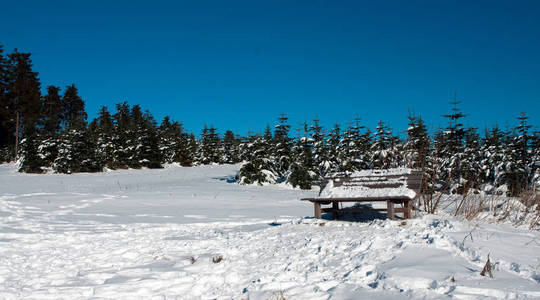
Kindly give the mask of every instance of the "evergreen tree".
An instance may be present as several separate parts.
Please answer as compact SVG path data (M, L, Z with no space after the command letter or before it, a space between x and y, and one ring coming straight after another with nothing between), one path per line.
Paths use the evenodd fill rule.
M223 140L223 155L222 162L229 164L234 164L240 162L240 151L239 147L240 143L239 139L237 139L232 131L229 130L225 132Z
M115 147L113 156L114 160L112 168L126 168L130 165L134 152L134 138L135 140L133 129L131 125L131 113L129 105L125 102L123 102L116 105L117 112L112 116L116 125L113 137L113 143Z
M371 148L372 150L372 160L374 168L386 169L399 166L398 152L396 148L397 143L395 138L393 137L390 129L389 129L381 120L376 128L377 130L374 134L375 138Z
M62 99L62 107L63 115L64 127L71 130L75 128L81 128L86 126L87 115L85 111L85 105L83 100L78 94L78 90L74 84L67 86Z
M531 184L537 191L540 190L540 131L536 131L531 137L531 161L530 166L532 178L531 180Z
M519 196L521 192L529 187L529 178L531 173L529 168L530 164L529 139L528 130L532 127L526 123L528 118L523 112L518 118L519 123L515 130L515 134L509 146L508 160L506 168L506 182L508 189L509 195L514 196Z
M42 173L43 171L42 167L44 163L38 154L39 141L37 133L34 128L30 127L25 129L25 138L21 142L21 158L19 172L34 173Z
M14 53L9 54L8 58L6 76L6 83L5 105L8 116L3 122L7 128L8 138L13 138L16 150L21 136L25 132L35 134L34 130L39 116L40 90L40 83L38 77L38 73L32 70L32 62L30 58L30 53L20 53L15 49Z
M197 142L193 133L192 132L189 136L187 143L187 154L186 161L190 163L184 166L190 166L195 165L200 162L197 159L197 154L198 146Z
M275 169L277 177L285 177L291 163L291 140L289 136L290 125L287 124L288 119L284 113L278 119L279 123L275 127L273 143L273 149L272 154L275 158Z
M10 104L8 100L7 94L8 84L8 66L7 61L3 54L3 47L4 46L0 45L0 163L5 162L11 160L10 149L11 144L13 135L12 131L10 127L11 123L11 119L13 119L13 114L10 108Z
M62 116L62 107L61 98L59 94L59 88L54 86L49 86L47 89L47 93L42 99L40 109L40 118L39 122L40 128L41 144L39 148L39 153L42 158L44 166L49 167L53 164L58 154L58 150L59 136L61 128Z
M430 140L428 134L427 129L423 121L420 117L409 116L409 126L407 130L407 141L405 145L405 158L406 166L410 168L416 169L425 170L427 164L430 146Z
M89 137L87 129L83 127L67 129L63 134L58 149L58 155L53 165L53 169L59 173L69 173L67 174L82 172L98 172L102 171L102 166L100 161L96 154L97 152L96 146L91 138Z
M316 119L310 129L311 129L312 148L314 164L315 169L317 173L317 177L320 179L324 177L327 173L331 172L332 167L332 163L329 157L329 149L328 149L323 131L323 127L319 125L319 120Z
M137 129L137 135L138 139L137 142L139 146L138 150L138 154L140 158L139 162L143 167L152 168L162 168L161 162L162 160L162 153L159 148L159 136L157 130L157 125L155 120L149 111L145 111L143 117L143 121Z
M477 133L475 128L470 128L465 131L465 146L461 164L462 165L461 170L462 177L464 181L463 183L463 188L469 189L472 188L478 188L482 182L481 173L481 163L482 155L481 151L480 138ZM466 190L461 192L466 192Z
M481 173L482 181L491 185L493 187L487 190L491 192L493 188L501 186L505 177L505 168L504 164L505 158L505 153L503 144L506 139L506 134L497 127L493 127L489 132L486 132L486 136L483 141L481 152L483 153L481 163Z
M354 123L350 123L347 129L343 133L342 138L338 147L339 151L339 158L340 162L339 171L350 171L361 170L360 147L359 143L360 139L360 126L358 126L358 119Z
M308 137L308 127L306 122L304 125L304 136L300 137L293 148L293 159L290 165L287 178L287 182L291 184L294 187L298 186L302 189L310 189L317 179L317 175L315 171L315 162L312 153L312 148L313 140Z
M139 105L134 105L131 110L129 127L131 128L132 136L128 143L129 155L129 167L134 168L139 168L143 167L152 168L161 168L161 163L162 159L159 147L159 137L156 129L157 125L152 115L147 110L144 114Z
M248 142L241 146L246 148L245 152L247 155L245 159L246 161L241 167L237 176L237 180L242 184L252 184L256 183L260 185L267 183L274 183L277 181L274 161L270 158L271 156L268 150L270 150L269 141L259 136L252 136L249 142Z
M161 153L162 151L164 163L170 163L174 162L174 158L176 151L177 146L178 148L177 141L177 133L173 124L170 120L169 116L166 116L162 121L158 129L160 141L159 146Z
M106 106L102 106L99 111L98 116L96 119L97 133L96 147L98 151L97 155L102 163L109 168L114 169L115 167L115 159L114 155L116 146L118 146L114 144L114 135L115 131L113 119Z
M221 163L222 154L221 153L221 142L215 128L212 126L209 128L205 125L202 131L202 135L200 151L199 159L202 164L208 164Z
M328 151L328 155L330 164L329 172L336 172L340 170L341 161L340 159L342 156L340 152L340 146L342 137L341 136L341 129L339 124L335 124L333 128L330 132L327 138Z
M421 117L408 116L409 126L407 130L407 141L404 147L404 161L406 167L421 170L423 171L422 186L422 192L425 194L431 194L433 191L433 183L435 172L431 163L430 154L430 139L428 135L427 129Z
M465 130L461 121L461 119L466 116L460 112L457 106L460 102L455 99L451 104L453 105L452 112L453 113L443 116L449 119L449 125L443 133L441 147L439 157L441 159L440 178L444 181L447 186L452 186L451 191L457 192L460 187L459 183L460 183L462 176L461 164L463 153L463 145L465 134Z

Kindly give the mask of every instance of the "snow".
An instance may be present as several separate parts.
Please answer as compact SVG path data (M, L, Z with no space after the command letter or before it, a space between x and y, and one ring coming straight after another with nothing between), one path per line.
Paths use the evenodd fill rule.
M365 183L361 186L357 185L352 186L348 185L335 186L333 180L330 180L318 197L325 198L340 198L363 197L374 197L397 196L404 196L412 199L416 196L416 192L406 187L406 177L402 177L388 178L387 183L398 183L402 185L395 188L370 188ZM369 178L375 182L383 176L394 175L402 175L411 173L412 169L404 168L392 168L394 169L378 170L364 170L353 172L347 175L352 178L357 177L365 177Z
M376 219L369 215L358 215L363 219L353 222L312 219L312 205L298 199L317 195L317 191L303 191L280 186L242 186L231 181L240 166L205 166L189 168L174 166L159 170L123 170L97 174L39 175L17 173L15 165L0 165L0 299L278 299L281 294L287 299L390 299L395 298L428 299L540 299L540 233L522 228L461 220L445 215L423 215L405 222ZM488 254L494 264L494 278L479 276Z

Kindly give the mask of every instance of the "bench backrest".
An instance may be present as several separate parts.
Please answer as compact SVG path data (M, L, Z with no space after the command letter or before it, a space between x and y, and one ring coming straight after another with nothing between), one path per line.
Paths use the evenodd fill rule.
M348 186L360 186L374 189L387 188L398 188L404 186L414 191L418 194L420 194L422 186L422 180L423 172L419 170L409 170L401 174L392 173L390 174L385 174L385 170L373 170L366 175L356 176L347 173L335 173L328 177L324 178L321 187L319 194L323 191L327 184L331 181L333 181L333 187Z

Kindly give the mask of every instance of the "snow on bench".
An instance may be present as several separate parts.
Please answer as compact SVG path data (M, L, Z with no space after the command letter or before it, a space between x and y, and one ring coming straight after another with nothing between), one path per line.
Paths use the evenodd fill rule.
M349 173L335 173L330 175L324 179L321 186L321 190L317 198L304 198L300 200L314 202L315 212L315 217L320 219L322 213L328 212L332 212L334 219L338 219L339 212L357 212L380 211L387 211L387 216L391 219L395 219L395 213L403 213L403 218L410 218L412 202L420 192L423 172L416 170L405 168L396 168L384 170L365 170ZM376 202L378 201L384 201L388 204L386 208L351 208L339 209L339 202ZM332 204L332 208L322 208L321 205L327 205ZM395 208L394 204L401 204L402 208Z

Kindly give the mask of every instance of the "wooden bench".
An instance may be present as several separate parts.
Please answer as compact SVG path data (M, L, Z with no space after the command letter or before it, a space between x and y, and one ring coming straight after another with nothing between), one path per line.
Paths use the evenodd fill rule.
M423 172L409 169L391 169L389 170L366 170L354 173L337 173L324 179L321 185L321 190L318 198L303 198L302 201L311 201L314 205L315 217L320 219L322 214L329 212L333 213L333 217L336 221L340 212L358 212L387 211L388 218L395 219L395 213L403 213L403 218L408 220L411 216L412 201L420 194ZM386 208L348 208L340 209L339 204L343 202L386 202ZM321 194L332 194L333 189L339 189L347 191L347 197L334 196L330 197L320 197ZM324 209L321 205L329 205L333 206ZM394 207L399 203L402 207ZM358 190L357 194L354 190Z

